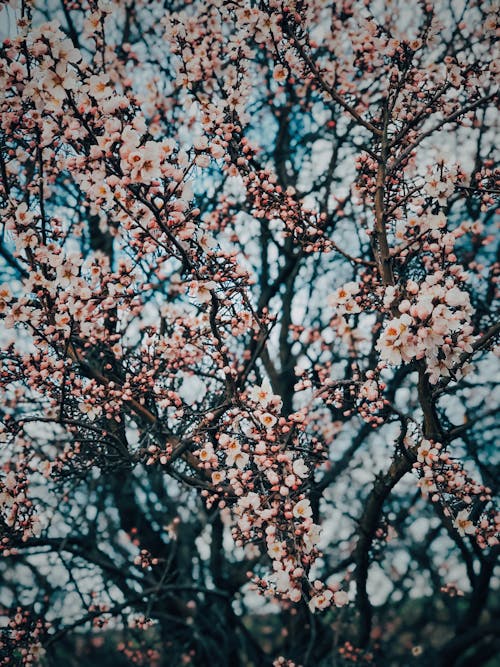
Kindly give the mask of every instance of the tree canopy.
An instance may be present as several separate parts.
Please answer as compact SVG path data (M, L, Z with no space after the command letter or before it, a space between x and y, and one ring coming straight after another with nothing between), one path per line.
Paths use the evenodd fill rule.
M286 0L20 0L0 3L4 40L0 49L0 390L0 600L4 621L0 630L0 665L302 666L351 665L487 665L499 650L498 605L491 595L498 547L498 459L495 452L499 250L495 216L499 190L495 159L498 77L496 2L483 1Z

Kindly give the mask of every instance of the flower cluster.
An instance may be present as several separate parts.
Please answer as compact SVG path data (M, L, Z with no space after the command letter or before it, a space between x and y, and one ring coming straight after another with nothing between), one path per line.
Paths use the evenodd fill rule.
M453 165L449 164L445 166L442 164L430 169L425 183L424 190L425 194L438 202L440 206L445 206L449 198L453 193L458 184L463 180L464 175L458 164Z
M431 384L436 384L441 377L446 377L453 373L463 353L471 352L474 339L472 334L471 317L472 311L469 294L457 284L457 276L446 278L437 272L419 284L414 281L407 281L404 291L406 297L399 301L397 308L399 314L387 322L380 336L377 346L381 359L393 365L397 365L417 359L425 359ZM386 290L384 304L387 308L393 304L397 291L390 286ZM466 369L462 368L458 373L464 373Z
M297 602L304 596L314 599L311 610L322 610L331 604L342 605L347 601L340 592L332 594L317 581L314 586L308 582L307 574L319 554L318 547L320 528L313 520L313 509L304 491L313 471L310 462L306 464L306 453L309 447L303 434L306 423L305 413L296 412L286 419L280 415L282 404L280 396L273 393L269 382L265 379L260 385L256 384L247 392L247 409L243 411L237 409L228 411L225 423L232 428L216 435L215 443L208 441L195 454L210 477L215 493L204 492L209 507L218 502L220 507L229 506L234 523L232 533L237 546L259 546L273 562L271 572L265 576L254 578L255 586L265 594ZM321 460L321 452L319 448L307 454L308 458Z
M355 297L360 293L360 288L357 282L350 281L338 288L328 299L329 305L340 315L347 315L361 312L360 299Z
M464 469L460 462L452 458L439 442L433 442L423 437L417 447L410 437L405 444L416 450L417 460L414 465L419 474L418 485L424 497L430 497L433 502L439 502L443 505L445 514L451 518L454 527L462 537L472 536L481 548L492 547L499 544L500 524L500 515L488 507L492 500L491 489L475 481Z
M5 555L11 554L9 547L10 540L8 536L15 536L25 542L31 537L40 535L42 528L41 518L37 515L32 502L28 497L28 478L26 470L15 471L11 470L0 481L0 514L2 522L9 532L4 532L0 544L0 550Z
M36 619L29 610L18 607L11 610L10 616L7 625L0 630L0 658L1 664L12 664L12 659L16 660L17 664L25 666L40 664L46 652L43 646L49 624L45 623L40 619Z

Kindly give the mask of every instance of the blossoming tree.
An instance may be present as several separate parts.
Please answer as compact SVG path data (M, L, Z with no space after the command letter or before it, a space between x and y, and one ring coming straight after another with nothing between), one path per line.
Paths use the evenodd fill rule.
M495 303L498 261L493 228L498 181L494 171L494 128L497 77L495 2L415 2L292 0L97 1L21 0L0 5L9 32L0 51L1 348L0 603L5 613L0 642L0 664L79 664L104 641L114 664L183 665L480 664L496 651L494 611L488 599L498 547L494 458ZM81 636L80 658L70 655Z

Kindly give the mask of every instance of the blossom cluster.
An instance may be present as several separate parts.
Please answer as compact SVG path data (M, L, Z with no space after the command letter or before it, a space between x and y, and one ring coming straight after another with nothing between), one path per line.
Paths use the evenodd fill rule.
M490 488L474 480L464 469L463 465L446 451L441 443L422 438L417 448L411 439L407 439L406 444L416 449L417 460L414 465L420 476L418 484L424 497L430 497L433 502L439 502L443 505L445 514L451 518L454 529L463 537L471 535L481 548L493 547L499 544L500 524L500 514L490 510L492 497Z
M271 574L253 579L256 587L266 594L299 603L303 596L310 600L311 611L321 610L333 604L341 606L348 601L343 591L331 591L319 581L309 582L307 575L319 553L320 526L314 523L311 503L304 493L314 471L310 461L321 460L321 451L317 444L311 452L304 438L305 414L299 411L285 418L280 415L282 404L280 396L273 393L269 381L265 380L259 385L255 384L247 394L247 410L229 410L226 417L232 431L219 432L214 443L206 440L202 448L194 452L209 475L215 492L203 491L209 507L217 502L221 508L228 507L234 520L232 532L236 545L251 551L260 547L272 561Z
M11 664L12 659L16 659L21 665L39 665L46 653L43 644L49 624L45 623L40 619L35 618L29 610L18 607L12 609L7 626L0 629L0 659L4 665Z
M4 525L8 529L8 533L5 532L0 541L0 550L4 556L14 552L10 549L10 535L16 535L21 541L25 542L31 537L36 537L40 535L42 530L41 520L28 494L28 479L26 471L19 470L15 472L12 470L0 479L0 516Z
M453 373L463 353L471 352L474 340L473 329L470 322L472 311L468 292L461 288L459 281L465 277L459 273L447 278L437 272L419 284L411 280L407 282L404 288L406 298L400 299L396 306L398 314L387 322L380 336L377 346L381 360L396 365L416 359L425 359L431 384L436 384L441 377L446 377ZM385 292L384 306L391 307L396 297L396 288L388 287ZM464 373L466 369L462 367L459 372Z

